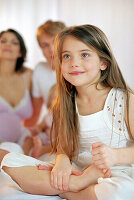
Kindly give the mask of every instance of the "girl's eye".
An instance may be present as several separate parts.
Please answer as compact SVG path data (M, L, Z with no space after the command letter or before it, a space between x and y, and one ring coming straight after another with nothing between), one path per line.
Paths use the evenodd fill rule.
M63 56L64 59L69 59L70 57L70 55L66 54L64 55Z
M84 53L82 55L83 58L87 58L89 55L90 54Z

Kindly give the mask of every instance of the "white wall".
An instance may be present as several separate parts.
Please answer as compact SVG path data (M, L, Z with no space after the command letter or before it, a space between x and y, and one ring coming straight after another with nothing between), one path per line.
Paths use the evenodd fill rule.
M49 19L56 20L61 20L65 22L67 26L84 24L86 23L95 25L101 28L106 34L109 39L114 52L115 56L126 79L132 88L134 88L133 73L134 75L134 27L133 23L134 15L134 0L0 0L0 31L7 28L13 28L20 32L24 38L27 46L28 52L27 60L26 65L32 68L34 68L37 62L44 59L40 50L37 43L35 35L37 27L47 20Z

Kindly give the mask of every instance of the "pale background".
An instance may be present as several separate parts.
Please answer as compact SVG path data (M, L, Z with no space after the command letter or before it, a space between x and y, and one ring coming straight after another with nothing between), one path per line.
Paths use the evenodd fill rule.
M133 78L134 74L134 0L0 0L0 31L8 28L12 28L17 30L23 36L26 43L27 48L28 52L26 64L29 67L33 69L38 62L44 59L40 50L35 36L37 27L49 19L56 20L60 20L66 23L67 26L86 24L92 24L97 26L101 28L106 34L110 42L114 52L116 58L119 64L125 78L131 87L134 89L134 82Z

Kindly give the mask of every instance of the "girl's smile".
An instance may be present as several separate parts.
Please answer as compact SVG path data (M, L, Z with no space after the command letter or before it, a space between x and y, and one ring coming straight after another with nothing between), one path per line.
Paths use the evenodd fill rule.
M70 75L75 76L80 75L84 73L84 71L73 71L69 73Z

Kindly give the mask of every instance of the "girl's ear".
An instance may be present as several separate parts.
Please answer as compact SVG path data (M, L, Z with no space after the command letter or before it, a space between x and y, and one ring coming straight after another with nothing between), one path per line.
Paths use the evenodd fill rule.
M106 69L108 65L107 61L102 61L101 67L100 68L102 71Z

